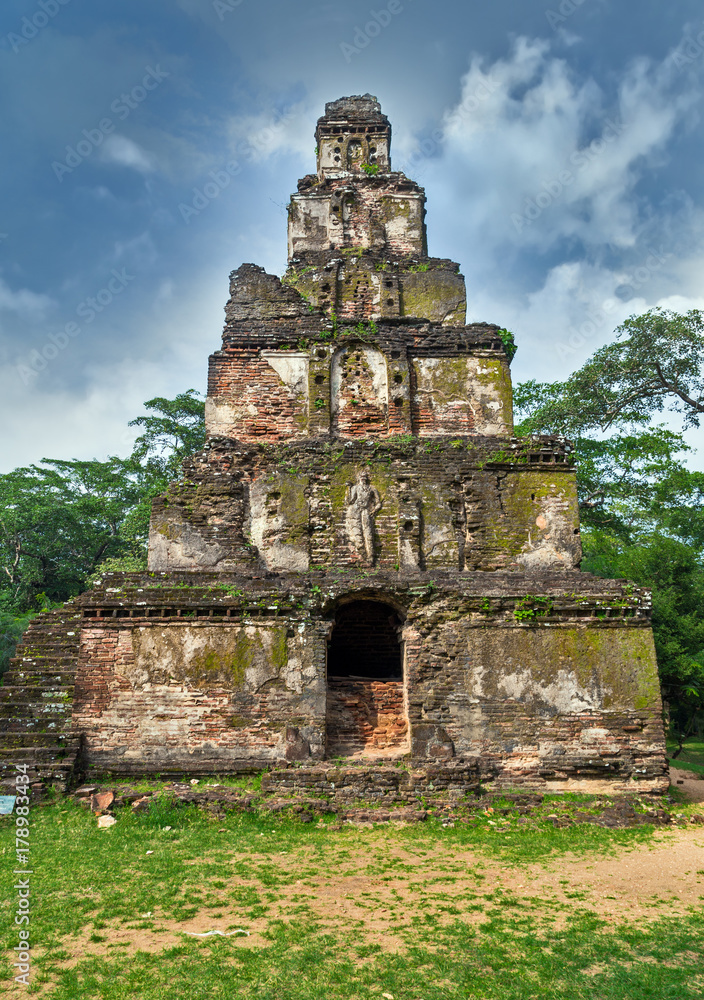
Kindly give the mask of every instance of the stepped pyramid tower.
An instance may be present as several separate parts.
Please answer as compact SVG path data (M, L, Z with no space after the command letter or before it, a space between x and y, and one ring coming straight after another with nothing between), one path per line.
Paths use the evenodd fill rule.
M575 477L569 443L552 437L513 437L509 337L494 324L465 322L466 287L456 262L427 256L424 190L390 165L391 128L376 99L367 94L333 101L316 124L317 172L301 179L289 205L287 270L282 280L249 263L232 272L222 347L210 357L205 450L184 462L183 478L153 504L148 573L106 575L100 586L32 625L5 688L5 759L25 753L41 775L67 774L76 759L85 773L222 773L265 768L284 787L323 787L340 757L358 768L356 789L367 795L391 771L437 788L510 787L665 790L667 777L659 688L647 595L622 581L607 581L579 571L581 552ZM411 770L390 767L403 758Z

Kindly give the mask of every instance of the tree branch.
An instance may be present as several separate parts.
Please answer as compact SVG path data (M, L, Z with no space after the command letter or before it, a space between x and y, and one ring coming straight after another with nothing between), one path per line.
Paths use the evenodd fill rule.
M655 367L662 384L667 390L680 397L686 403L698 412L704 412L704 404L699 403L680 390L677 386L669 382L665 377L661 369L659 362L655 361Z

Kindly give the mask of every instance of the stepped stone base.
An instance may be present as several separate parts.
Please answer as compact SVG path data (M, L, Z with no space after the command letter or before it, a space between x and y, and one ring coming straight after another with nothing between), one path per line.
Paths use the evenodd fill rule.
M425 796L446 792L459 796L478 793L480 789L480 769L477 764L409 769L399 767L369 764L360 766L273 769L262 777L262 794L324 796L346 801L368 800L390 804L402 802L412 803Z
M309 794L311 783L339 784L331 774L338 756L350 760L349 794L365 799L396 783L397 794L436 779L469 790L476 787L662 793L669 785L654 651L644 595L618 581L603 581L578 572L534 575L506 573L393 574L369 571L330 574L226 576L209 573L115 574L58 613L39 616L30 626L0 696L0 765L8 781L17 763L32 763L36 780L66 786L77 768L82 775L213 775L266 771L265 780ZM339 609L359 600L380 601L398 617L402 652L402 679L326 676L326 644Z
M81 635L82 611L74 602L69 602L63 608L37 616L26 631L0 687L0 788L7 793L12 793L18 764L29 765L28 776L32 785L39 786L52 786L64 792L75 778L80 758L80 734L71 726L75 679Z

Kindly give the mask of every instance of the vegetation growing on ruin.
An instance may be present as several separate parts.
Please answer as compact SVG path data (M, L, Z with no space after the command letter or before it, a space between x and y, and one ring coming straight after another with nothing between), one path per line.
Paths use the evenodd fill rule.
M652 421L668 409L681 416L684 426L697 426L704 408L704 316L695 310L683 315L657 309L629 319L617 329L615 341L600 349L564 383L523 383L514 390L514 404L523 421L515 428L518 434L560 433L574 440L585 569L605 578L624 577L653 590L653 623L660 675L673 726L682 741L704 726L704 473L690 469L685 462L691 450L681 433Z
M504 328L502 328L496 331L504 346L510 363L518 350L513 333Z
M704 725L704 474L687 467L689 448L679 432L651 421L671 405L687 424L696 424L703 410L704 321L696 310L683 316L655 310L622 324L615 342L602 348L563 384L524 383L515 389L515 407L523 421L516 429L519 434L561 433L576 440L577 482L585 557L582 568L605 577L625 577L653 590L653 620L660 672L674 727L683 741ZM78 594L105 570L139 570L145 567L147 530L152 497L165 493L170 482L181 478L181 460L201 448L204 438L203 400L192 389L171 400L159 398L147 401L146 414L134 422L141 432L128 458L112 457L104 461L47 461L0 476L0 555L3 561L0 588L0 667L5 666L32 615ZM478 456L478 464L525 461L526 451L505 449ZM458 450L472 446L471 439L454 438L448 445L425 441L420 446L440 455L445 447ZM368 342L378 335L375 324L346 327L344 334ZM386 450L418 447L413 435L398 435L382 442ZM300 472L296 459L283 448L280 467L292 474ZM342 250L343 256L361 256L359 247ZM331 313L332 335L338 335L338 319ZM528 509L528 496L515 499Z

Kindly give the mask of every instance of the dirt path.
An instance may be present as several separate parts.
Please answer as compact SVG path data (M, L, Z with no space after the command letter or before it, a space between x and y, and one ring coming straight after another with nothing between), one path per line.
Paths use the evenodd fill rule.
M682 791L689 802L704 802L704 775L700 777L693 772L688 770L671 767L670 771L671 783L677 790Z

